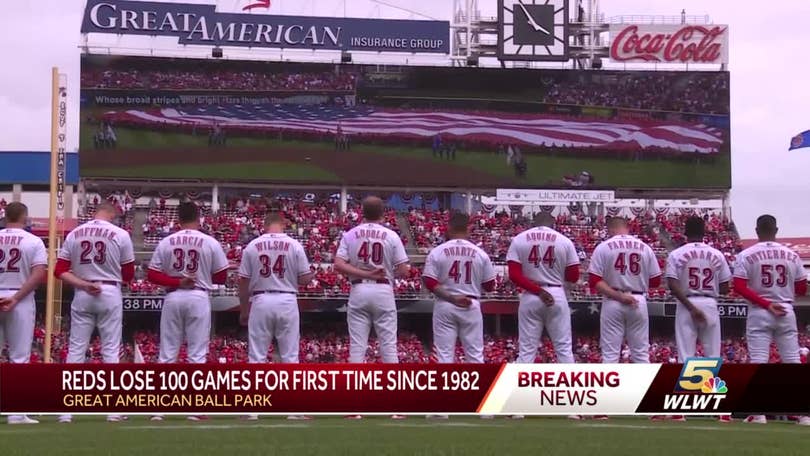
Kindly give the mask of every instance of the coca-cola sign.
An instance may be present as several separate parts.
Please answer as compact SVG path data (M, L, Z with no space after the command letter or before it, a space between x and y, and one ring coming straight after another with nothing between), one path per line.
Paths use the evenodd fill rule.
M612 25L610 31L611 36L610 57L614 62L639 62L689 64L728 64L728 27L723 25L629 25Z

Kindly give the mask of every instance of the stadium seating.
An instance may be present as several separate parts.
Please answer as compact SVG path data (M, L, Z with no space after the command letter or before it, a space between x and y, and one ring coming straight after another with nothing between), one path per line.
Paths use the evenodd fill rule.
M344 363L348 361L349 340L345 326L331 325L305 325L300 342L300 357L302 363ZM213 336L209 346L208 363L242 363L247 361L247 343L245 337L232 332ZM421 364L435 362L425 342L417 334L400 331L397 344L399 362ZM484 340L484 358L486 363L515 362L518 352L518 341L516 336L497 336L486 334ZM137 343L144 361L148 363L158 362L159 338L157 333L149 331L138 331L122 347L121 356L122 362L132 362L136 357L133 343ZM650 361L654 363L678 363L677 351L673 336L651 336ZM601 362L598 336L576 336L573 344L576 363L597 363ZM721 352L725 363L745 363L749 360L745 338L736 336L724 338ZM67 356L67 330L53 336L52 343L52 357L57 362L64 362ZM35 328L34 346L31 362L36 363L42 362L45 330L41 324ZM535 362L556 363L553 346L548 338L543 338ZM101 346L99 338L94 337L88 350L88 363L101 363ZM381 363L378 342L371 339L366 362ZM799 347L810 347L810 328L799 333ZM776 346L771 345L770 362L774 363L781 362ZM621 362L629 362L629 350L625 344L621 353ZM460 344L456 352L457 361L463 362L465 358ZM186 352L183 346L179 356L180 362L186 362ZM805 349L802 353L802 363L809 363L808 356ZM274 350L270 348L270 360ZM5 361L2 353L0 361Z

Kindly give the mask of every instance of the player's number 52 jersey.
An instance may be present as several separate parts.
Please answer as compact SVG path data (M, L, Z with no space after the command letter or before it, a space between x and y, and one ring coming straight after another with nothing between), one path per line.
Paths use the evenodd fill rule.
M666 264L666 278L678 280L682 289L686 290L688 295L715 297L719 295L719 284L731 281L731 273L727 262L721 252L704 243L687 243L669 254Z

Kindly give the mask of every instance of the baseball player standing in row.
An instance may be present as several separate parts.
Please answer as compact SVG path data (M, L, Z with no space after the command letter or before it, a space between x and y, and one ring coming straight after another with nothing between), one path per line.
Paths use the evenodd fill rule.
M347 315L350 344L349 363L365 363L369 335L373 326L378 339L382 360L385 363L398 363L397 344L397 313L393 287L395 277L406 277L410 269L409 262L404 246L398 234L381 225L384 214L383 201L377 197L368 197L362 202L363 223L345 233L340 241L335 260L335 270L348 277L352 285L348 303ZM360 419L359 414L346 417L352 419ZM403 418L396 414L393 418Z
M94 330L98 328L102 346L102 356L105 363L114 364L119 362L121 345L123 308L121 284L131 282L134 276L134 252L129 233L112 223L117 215L117 208L105 200L96 207L95 219L76 228L68 234L59 252L54 275L74 288L75 294L71 305L69 347L67 363L85 363L89 343ZM113 422L120 421L123 417L111 414L106 420ZM61 415L59 421L65 423L71 422L71 415Z
M279 213L272 212L267 215L265 222L265 234L252 241L244 250L239 270L240 323L248 325L249 337L249 363L266 363L269 348L274 337L277 341L281 362L286 363L299 363L300 321L297 294L300 285L305 285L311 281L313 276L304 248L301 244L284 233L287 223L286 219ZM292 414L288 419L307 419L308 417ZM249 420L257 420L259 415L248 415Z
M680 362L697 355L697 341L701 341L704 357L721 357L721 334L720 319L717 304L717 296L728 293L731 274L728 264L722 253L703 242L705 231L705 221L699 217L690 217L685 224L685 234L687 243L669 254L666 264L666 276L669 288L679 303L676 310L675 328L676 340Z
M468 235L469 216L457 212L451 216L448 225L446 242L432 249L426 260L423 277L426 288L432 292L436 298L433 310L433 344L434 352L439 363L453 363L455 359L456 340L461 340L467 363L483 363L483 317L481 311L480 299L483 291L494 291L496 274L488 254L467 239ZM429 415L428 418L439 419L447 419L449 415Z
M680 361L684 362L689 358L699 356L697 352L697 340L703 345L703 356L717 358L721 357L721 330L717 299L719 295L728 293L731 274L727 261L721 252L704 243L705 223L701 217L691 217L686 220L684 233L688 242L670 253L667 259L665 273L670 290L679 303L676 310L675 325L676 342ZM731 422L730 415L723 415L718 419L722 422ZM685 421L685 416L676 415L669 418L679 421ZM660 419L665 417L654 417Z
M525 291L520 296L520 302L518 312L519 352L517 363L534 363L544 327L551 338L558 363L574 363L572 348L571 316L563 282L576 283L579 279L580 262L573 243L570 239L553 229L555 221L551 213L541 212L535 218L535 227L517 235L512 241L507 254L509 280ZM511 419L522 419L523 415L513 415ZM580 419L579 415L571 415L569 418Z
M48 254L43 242L40 238L29 233L24 229L28 211L24 203L12 202L5 209L6 228L0 231L0 347L8 343L9 362L14 363L29 363L34 332L36 307L34 297L34 291L46 279L47 272ZM23 415L10 415L7 419L8 424L36 424L37 421Z
M523 232L513 239L507 254L508 267L510 280L525 291L521 294L518 313L519 329L519 350L518 363L534 363L544 327L548 331L559 363L573 363L571 321L570 310L564 287L564 282L575 283L579 280L579 272L580 262L573 242L565 236L553 229L554 219L550 213L540 213L535 218L536 227Z
M630 235L627 222L624 218L614 217L608 220L607 227L610 238L600 243L593 252L589 268L589 284L603 296L600 319L600 342L603 363L618 363L623 341L626 337L630 350L632 363L649 363L649 324L646 294L649 289L660 287L661 271L652 248L635 237Z
M797 321L793 306L796 297L807 294L807 279L800 257L794 251L775 241L778 230L776 219L770 215L762 215L756 221L756 231L759 242L739 253L734 269L734 290L750 303L748 310L746 334L750 363L769 363L771 341L775 341L783 363L800 363ZM765 424L767 421L765 415L753 415L744 420L749 423ZM799 419L799 424L810 426L810 417L804 416Z
M176 363L182 342L186 342L189 363L205 363L208 354L211 326L211 306L209 292L217 285L226 285L229 264L221 245L216 239L199 231L199 209L194 203L186 202L178 205L178 219L180 230L162 239L153 254L149 267L148 279L152 282L167 288L161 315L159 363ZM196 421L207 418L203 416L189 416L189 420ZM162 420L161 416L155 415L152 420Z

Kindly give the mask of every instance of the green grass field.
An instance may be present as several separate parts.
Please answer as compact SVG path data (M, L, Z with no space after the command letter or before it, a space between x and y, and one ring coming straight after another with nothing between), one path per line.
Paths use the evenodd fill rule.
M0 455L135 455L139 456L272 455L456 455L463 456L529 454L572 456L583 455L606 456L680 456L703 455L768 456L807 455L810 450L810 429L793 424L771 423L767 425L754 425L741 423L721 424L709 419L692 419L686 423L652 422L643 418L617 418L606 421L571 421L561 418L540 418L517 421L502 419L453 418L447 421L428 421L418 416L399 422L384 418L369 418L359 421L320 417L308 422L288 421L282 418L266 418L254 423L222 417L195 424L175 416L157 424L142 417L132 417L128 422L111 424L96 418L76 417L74 423L65 425L56 423L54 417L44 417L40 425L0 427Z
M148 131L119 128L116 132L118 139L118 149L143 150L179 150L175 155L166 157L166 163L143 165L133 158L133 163L118 167L99 166L83 161L80 174L85 177L116 177L166 179L177 178L191 179L258 180L292 182L361 183L363 175L362 162L351 168L353 174L347 177L346 170L329 169L331 165L314 160L310 162L295 162L273 158L274 150L328 152L332 150L331 143L233 137L228 139L227 147L221 148L221 160L217 163L194 162L193 150L209 150L206 135L193 136L185 134ZM458 151L457 161L447 162L458 169L457 175L447 178L464 181L446 183L455 186L467 185L464 170L474 171L495 177L513 180L515 185L534 186L560 185L564 175L575 175L586 169L596 177L596 185L609 187L692 188L726 188L730 186L730 158L727 153L717 157L713 163L666 159L650 159L638 161L617 159L541 155L527 154L528 174L527 179L516 179L512 168L507 165L504 157L490 151ZM429 148L396 147L355 144L344 160L349 163L352 153L360 152L410 159L429 167L434 162ZM251 156L250 160L233 161L228 152L241 149L261 150L261 155ZM83 125L80 146L83 150L92 149L92 126ZM392 160L392 167L397 168L397 162ZM109 150L108 154L115 154L118 150ZM186 150L187 157L180 150Z

